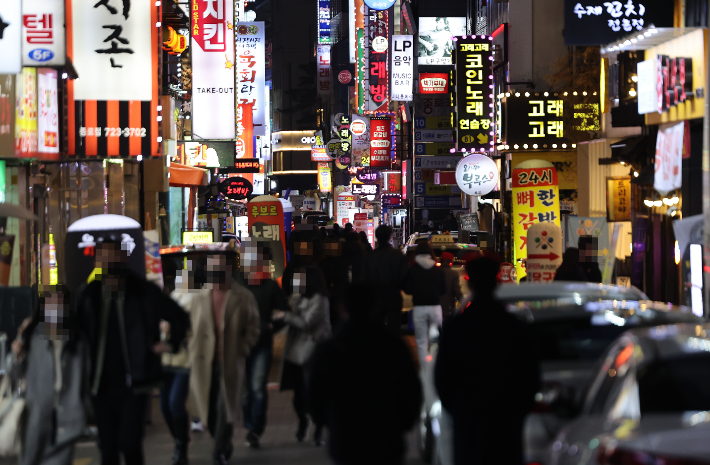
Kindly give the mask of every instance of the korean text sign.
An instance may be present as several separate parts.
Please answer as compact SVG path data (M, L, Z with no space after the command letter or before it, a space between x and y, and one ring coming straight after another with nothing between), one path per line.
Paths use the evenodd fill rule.
M528 244L528 253L526 263L527 282L551 282L555 279L557 268L562 264L563 244L561 228L556 224L548 222L541 222L530 226L527 232Z
M414 41L412 35L393 35L392 40L391 91L392 99L396 101L413 101L413 77L414 73L413 60Z
M236 131L237 135L236 148L236 159L248 158L252 158L254 153L253 142L253 116L252 105L248 104L240 104L237 108L237 117Z
M276 198L272 196L259 196L249 202L247 209L249 236L257 241L269 247L271 252L271 264L274 271L273 278L276 279L282 276L285 268L286 260L286 237L284 223L284 215L282 203Z
M491 65L492 61L492 53L491 40L486 36L472 36L470 37L459 37L455 43L456 89L456 149L464 151L487 152L493 148L493 138L491 134L494 130L493 91L491 87L493 80Z
M380 184L352 184L352 194L367 196L365 195L376 195L380 193Z
M375 167L391 167L391 118L387 116L370 117L370 166Z
M322 193L328 193L332 191L332 174L329 162L318 162L318 180L319 188Z
M57 88L58 74L57 70L46 68L38 68L37 73L38 107L38 152L42 154L58 155L59 151L59 116L57 92Z
M247 198L253 193L253 186L248 180L242 177L230 177L219 184L219 191L225 198L235 200L242 200Z
M631 177L607 177L606 181L607 185L607 221L612 222L631 221Z
M557 171L551 164L535 160L523 163L513 170L512 181L512 188L514 248L515 256L518 261L516 266L519 278L525 275L520 260L527 259L528 249L528 230L532 225L542 222L551 222L560 227L560 210Z
M25 67L17 77L16 91L17 95L15 113L15 157L29 158L37 156L38 146L37 128L38 124L37 117L37 72L36 68L29 68Z
M473 154L463 158L457 165L455 175L457 185L465 194L478 196L487 194L494 190L498 182L498 171L496 163L487 156L480 154Z
M561 98L537 96L531 97L505 97L505 121L503 133L504 142L512 149L516 145L520 146L514 148L562 148L562 144L571 144L569 140L565 138L565 127L564 123L565 109L565 103ZM555 143L558 147L551 147ZM539 147L533 147L536 143Z
M388 70L389 62L389 43L390 39L389 26L389 14L388 10L380 11L371 9L367 18L367 35L366 40L368 44L368 61L369 71L367 75L368 82L367 89L367 110L375 111L388 104L390 94L389 83L389 74Z
M237 90L237 105L253 104L253 123L255 136L266 136L266 111L265 80L265 22L242 22L235 27L237 78L236 76Z
M23 14L22 43L22 60L24 66L64 66L66 57L64 18L64 0L23 0L22 5Z
M449 92L448 84L449 80L448 74L444 73L420 73L419 90L419 94L445 94Z
M317 92L318 95L329 95L332 89L332 81L331 56L331 45L317 45L317 73L318 71Z

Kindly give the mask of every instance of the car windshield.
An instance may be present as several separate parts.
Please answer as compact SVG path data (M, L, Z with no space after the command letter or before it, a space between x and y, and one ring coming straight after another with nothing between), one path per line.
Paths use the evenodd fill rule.
M655 413L697 411L710 411L710 352L701 352L699 353L692 353L670 359L660 360L645 367L641 367L637 375L641 413Z

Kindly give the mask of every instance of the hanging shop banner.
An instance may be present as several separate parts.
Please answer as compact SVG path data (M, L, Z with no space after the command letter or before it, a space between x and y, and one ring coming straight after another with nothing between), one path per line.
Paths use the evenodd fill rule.
M329 95L332 89L331 50L331 45L317 45L317 70L318 74L317 91L317 95Z
M211 139L235 139L234 61L234 43L232 36L231 22L234 16L232 0L192 0L192 32L191 36L192 78L193 97L192 102L192 127L196 138Z
M414 43L413 36L409 35L393 35L392 37L391 92L392 100L399 101L413 101L413 86L414 74L413 59Z
M15 129L15 156L23 158L32 158L37 157L38 147L37 127L38 125L37 102L37 75L36 68L23 68L16 86Z
M578 0L564 0L564 36L566 45L604 45L626 37L633 33L637 33L652 25L659 27L674 27L674 3L666 0L622 0L602 2L601 0L582 2Z
M11 235L2 235L0 238L0 286L5 287L9 286L10 273L11 269L14 243L15 236Z
M527 282L547 283L553 281L555 277L557 268L562 264L563 247L562 232L560 226L549 222L543 222L531 225L527 232L528 253L526 263Z
M58 74L57 70L48 68L37 68L37 75L38 105L37 125L38 137L38 153L50 156L59 154L59 116L57 92L57 86Z
M66 11L71 12L66 18L67 38L67 53L81 79L67 80L68 155L77 157L136 156L160 156L161 150L158 117L159 95L158 74L153 71L158 67L160 44L160 29L154 26L159 21L158 10L151 2L124 2L115 8L113 2L88 0L67 0Z
M380 192L380 184L352 184L352 193L356 195L361 195L365 196L372 195L378 195Z
M528 229L534 224L544 222L551 222L560 227L560 210L557 171L551 163L540 160L529 160L518 165L513 169L512 180L512 186L514 249L516 261L516 268L519 279L526 275L523 262L527 259L528 247Z
M484 155L478 154L472 154L463 158L458 164L456 168L455 177L457 186L465 193L469 195L481 196L489 193L494 190L498 183L499 175L496 163L490 158Z
M251 104L240 104L237 108L237 117L236 131L237 135L236 148L236 158L240 159L247 158L251 158L254 156L253 139L254 141L253 135L254 127L252 121L253 113Z
M426 156L416 157L415 160L414 168L418 170L446 169L455 169L462 158L461 156L453 155L449 155L447 156Z
M386 111L389 101L390 94L389 83L389 43L391 39L389 31L389 11L371 10L366 17L367 23L367 55L369 71L366 76L367 82L367 111Z
M505 107L505 121L501 143L509 146L510 149L562 149L571 147L571 141L565 137L565 102L560 98L552 96L546 97L539 95L526 97L513 95L502 100Z
M18 0L10 1L0 1L0 27L2 31L0 35L0 50L2 50L2 58L0 61L0 74L17 74L21 72L22 64L22 2Z
M177 154L176 161L181 164L203 168L232 167L235 165L235 143L232 141L201 141L177 141Z
M390 167L392 162L391 157L391 118L388 116L378 116L370 118L370 127L371 131L370 144L370 166L375 167Z
M64 0L22 0L22 9L23 24L22 33L22 65L27 66L63 66L66 60L64 14Z
M419 17L419 48L418 63L421 65L452 65L452 53L454 49L454 44L453 37L465 36L466 32L466 17Z
M491 65L492 55L491 38L484 36L473 36L469 37L459 37L456 43L455 58L457 90L456 97L456 149L462 151L470 151L483 152L493 151L493 138L491 134L494 130L493 107L493 95L490 87L493 83Z
M658 131L654 167L655 171L654 180L654 188L663 195L682 187L682 160L685 122L682 122L674 124L661 126Z
M261 245L268 247L270 252L272 269L273 269L273 279L277 279L282 276L286 265L286 237L284 224L285 220L283 208L281 201L275 197L267 195L263 195L252 199L249 203L247 209L249 236L257 241Z
M447 73L419 73L419 94L448 94L449 90L449 78Z
M332 173L330 163L326 162L318 162L318 181L319 189L321 193L330 193L332 190Z
M16 76L8 74L6 75L0 75L0 154L13 154L15 150L15 123L16 113L15 109L16 95L15 84ZM4 182L4 167L3 165L2 179ZM4 189L2 189L0 196L4 196Z
M242 200L248 198L253 192L253 186L250 181L242 177L233 176L224 180L219 183L219 191L225 198L233 200Z
M254 136L266 136L265 85L265 22L243 22L236 26L235 36L237 61L236 62L237 101L237 105L249 104L253 105Z
M350 130L352 134L352 148L351 167L370 166L370 136L369 117L353 114L351 122Z
M631 221L631 176L624 177L607 177L606 181L607 187L606 191L607 205L607 221L612 222Z
M330 0L318 0L318 44L331 44L331 28L330 5Z

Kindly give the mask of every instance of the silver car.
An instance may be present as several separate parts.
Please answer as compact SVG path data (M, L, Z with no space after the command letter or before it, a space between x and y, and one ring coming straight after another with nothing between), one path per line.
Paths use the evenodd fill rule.
M550 465L588 465L640 464L697 465L710 462L710 332L710 324L697 324L672 325L632 330L622 335L608 350L600 362L593 381L584 399L579 416L563 428L549 448L546 463Z
M598 359L615 339L630 328L685 322L700 324L703 320L691 314L687 308L674 307L667 304L644 301L618 300L614 294L615 285L601 288L611 300L595 299L581 288L586 285L575 283L579 296L561 297L556 301L548 296L539 299L521 300L521 294L517 293L507 303L508 310L531 324L541 360L543 388L537 396L538 403L535 409L526 419L524 434L525 463L540 463L549 445L563 426L573 418L576 412L569 407L579 403L593 373ZM423 459L442 465L452 464L452 450L451 419L442 407L435 389L433 376L436 354L434 346L431 357L421 371L425 399L421 414L420 431L420 451ZM600 289L600 285L589 284L589 288ZM506 291L501 286L498 298ZM627 292L618 287L619 293Z

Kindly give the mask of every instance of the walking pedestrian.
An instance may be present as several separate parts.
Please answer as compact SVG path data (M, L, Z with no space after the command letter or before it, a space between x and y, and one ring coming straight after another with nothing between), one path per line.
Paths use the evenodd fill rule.
M101 269L100 278L83 285L79 290L77 298L77 322L88 343L93 358L90 371L90 387L96 424L98 429L102 465L118 465L121 453L126 463L142 465L144 461L142 445L145 413L150 394L162 379L161 354L179 349L189 326L189 316L171 299L162 293L160 289L128 269L128 251L123 248L119 238L110 234L98 238L96 248L96 266ZM160 320L170 323L170 338L166 341L160 341Z
M289 326L284 356L280 386L281 390L294 390L293 405L299 420L296 438L300 443L306 438L309 424L308 419L309 408L308 403L307 382L310 360L317 343L329 338L332 332L329 314L329 303L323 276L315 265L299 268L289 268L284 276L285 290L290 296L291 312L275 311L274 316L275 321L283 320ZM314 443L318 446L323 445L322 436L323 424L315 421Z
M406 448L404 439L419 417L422 399L422 389L412 357L403 341L383 328L375 304L377 298L365 284L350 287L346 295L346 303L349 319L333 338L322 343L317 347L313 359L309 387L310 404L314 421L326 425L329 431L329 454L337 465L403 465Z
M239 418L238 398L240 400L240 389L244 380L245 360L258 341L260 333L259 309L255 297L244 287L232 281L232 270L233 254L214 254L207 257L206 265L207 285L188 304L193 326L189 343L189 352L191 369L189 406L191 411L195 411L202 420L207 420L208 429L214 439L213 459L215 465L223 465L227 463L233 451L232 439L234 422Z
M404 285L404 292L413 296L413 303L412 316L420 366L424 365L426 358L429 354L429 339L437 333L442 324L442 316L441 297L446 293L446 285L445 274L437 264L433 249L428 242L422 242L417 245L415 252L414 264L408 269Z
M283 291L271 277L271 252L269 248L254 240L245 239L240 246L242 269L241 284L245 286L253 295L258 306L260 323L260 337L246 359L245 373L246 379L245 386L246 390L242 406L244 426L247 431L246 442L252 448L260 448L260 438L265 430L268 401L267 382L273 354L273 335L272 312L278 310L287 310L289 306Z
M359 234L360 241L363 245L366 252L370 252L373 251L371 244L369 242L367 235L365 231L359 231L358 236Z
M381 320L385 320L388 331L395 335L399 335L401 331L402 317L402 297L401 293L408 268L407 259L401 251L394 248L391 243L393 231L391 227L386 225L381 225L376 229L377 247L372 254L366 255L363 259L361 278L368 288L378 296L378 306L381 310Z
M18 462L22 465L71 465L74 453L74 444L82 436L91 407L87 384L89 364L88 359L89 355L87 341L76 328L76 320L71 310L69 294L63 286L49 286L45 288L40 287L40 298L32 316L24 320L18 331L18 336L11 346L12 351L8 368L9 378L3 381L14 385L24 378L26 385L25 423L22 432L23 448Z
M445 321L454 314L458 304L462 302L463 298L463 294L461 289L459 273L452 269L452 264L455 257L451 252L443 252L440 259L441 267L445 275L446 291L441 298L441 303L443 320Z
M442 405L453 416L454 436L454 459L456 465L521 465L523 461L522 434L524 419L534 404L534 398L540 383L539 363L535 353L535 345L528 328L514 316L506 311L503 305L494 298L499 264L497 260L484 256L467 263L468 280L473 296L471 303L447 323L441 334L435 370L435 383Z

